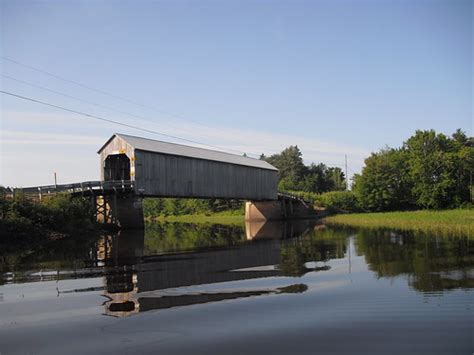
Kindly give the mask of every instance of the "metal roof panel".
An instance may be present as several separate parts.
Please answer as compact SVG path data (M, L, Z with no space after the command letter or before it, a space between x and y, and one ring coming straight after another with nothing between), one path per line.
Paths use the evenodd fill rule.
M135 149L152 152L200 159L227 163L265 169L279 171L274 166L262 160L241 156L234 154L207 149L166 142L145 138L116 133L109 139L99 151L99 154L105 146L112 140L115 135L123 139Z

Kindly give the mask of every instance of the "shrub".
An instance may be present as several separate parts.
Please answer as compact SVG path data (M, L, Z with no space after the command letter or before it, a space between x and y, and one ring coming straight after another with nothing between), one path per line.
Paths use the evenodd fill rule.
M312 204L318 207L324 208L331 212L356 212L360 211L360 205L358 200L354 192L350 191L332 191L319 194L314 193L310 192L296 191L285 191L284 193L295 196L301 198L307 202Z
M215 213L243 214L244 203L242 201L234 200L208 199L175 198L174 198L145 198L143 204L144 214L145 218L154 218L160 216L173 216L199 214L202 215L211 215Z
M355 194L351 191L330 191L322 194L317 197L316 201L316 205L322 207L326 208L329 212L356 212L360 210L359 203Z
M0 198L0 235L2 239L18 237L27 235L36 236L46 236L52 232L69 233L71 234L86 230L92 229L94 225L92 217L93 213L91 204L87 199L79 198L73 198L69 195L62 194L49 197L40 202L36 202L28 199L21 194L17 194L13 200L8 200L5 198Z

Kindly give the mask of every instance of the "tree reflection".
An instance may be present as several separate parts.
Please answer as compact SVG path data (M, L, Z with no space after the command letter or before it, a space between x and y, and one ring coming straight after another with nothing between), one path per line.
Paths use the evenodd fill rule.
M359 254L363 254L370 269L380 277L393 277L399 275L406 275L410 286L422 292L432 292L460 288L474 288L474 243L467 238L453 237L442 237L424 234L407 233L388 231L378 231L360 230L357 234L357 247Z
M145 234L145 255L160 254L160 253L169 252L191 250L234 245L245 240L245 233L243 228L239 226L214 224L199 224L168 222L162 223L150 223L146 225Z
M322 271L329 270L329 266L318 267L314 268L308 268L305 263L312 262L326 262L332 259L343 258L346 252L347 234L344 230L324 229L314 228L299 238L295 238L287 243L282 243L281 248L281 258L280 269L284 275L291 276L301 276L310 271Z

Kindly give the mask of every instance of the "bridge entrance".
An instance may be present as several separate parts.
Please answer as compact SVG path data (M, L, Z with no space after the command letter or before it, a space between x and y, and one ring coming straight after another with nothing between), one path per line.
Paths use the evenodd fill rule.
M126 154L113 154L115 155L110 155L105 159L104 164L104 181L121 180L130 180L131 175L130 172L130 160Z

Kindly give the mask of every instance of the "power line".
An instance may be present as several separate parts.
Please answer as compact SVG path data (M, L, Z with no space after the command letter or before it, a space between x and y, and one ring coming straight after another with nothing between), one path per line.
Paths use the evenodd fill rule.
M79 115L84 116L105 122L111 123L125 127L130 128L148 133L167 137L184 141L191 143L196 144L207 146L215 149L232 151L237 152L240 154L244 153L244 152L231 149L225 149L220 147L191 140L153 130L147 129L132 125L116 121L106 118L71 109L32 98L16 94L8 91L0 90L0 93L21 99L41 104L47 106L62 110L73 113Z
M0 93L28 101L40 104L62 110L90 118L109 123L111 123L125 127L153 134L167 137L184 141L191 143L205 146L221 150L226 150L236 152L241 154L245 152L230 149L226 149L221 147L203 143L196 141L168 134L153 130L147 129L117 121L95 115L71 109L32 98L16 94L8 91L0 90ZM330 164L336 166L339 164ZM328 163L324 164L328 166Z
M119 110L115 109L111 107L86 100L67 94L36 84L22 80L16 78L5 74L0 74L0 76L7 78L7 79L15 81L20 83L26 85L44 90L49 92L79 101L88 104L103 108L109 110L115 111L115 112L131 116L141 119L146 120L146 119L138 115L133 114Z
M93 105L101 108L119 113L123 115L134 117L151 123L156 124L156 122L146 117L128 112L119 110L109 106L104 105L91 101L80 98L55 90L36 84L29 82L4 74L0 74L0 76L19 83L46 91L68 98L91 105Z
M30 69L50 76L65 82L71 83L86 89L91 90L104 95L112 97L116 99L123 100L138 106L144 106L141 104L133 101L123 97L98 89L92 87L76 81L69 79L65 78L50 72L27 64L22 63L13 59L3 56L1 56L2 59L13 63Z
M186 122L192 123L208 129L210 127L200 122L188 119L174 113L158 108L145 105L115 94L99 89L90 86L61 76L45 70L32 66L4 56L0 56L4 60L11 62L15 64L52 77L65 82L70 83L89 90L120 100L145 108L149 110L155 111L180 120ZM154 123L153 121L142 116L119 110L107 106L66 94L35 84L24 81L5 74L0 74L9 79L34 87L82 102L109 110L111 110L125 115L134 117ZM232 151L240 154L245 153L236 149L218 147L218 149ZM258 157L261 155L250 151L248 154ZM207 144L198 143L206 146L215 147Z
M11 62L15 64L46 75L53 77L59 80L73 84L78 86L101 94L107 96L130 103L137 106L151 110L185 121L207 127L201 123L196 121L187 119L180 115L155 107L148 106L118 95L113 94L109 92L99 89L90 86L61 76L39 68L26 64L22 63L18 61L4 56L0 56L4 60Z
M52 77L65 82L70 83L89 90L120 100L151 110L170 116L183 121L193 123L206 128L210 127L199 122L185 118L182 116L159 108L148 106L118 95L99 89L90 86L71 79L66 78L48 71L32 66L4 56L0 56L4 60L11 62L15 64ZM39 88L62 96L70 98L89 104L94 105L126 115L138 118L149 122L156 123L148 119L147 119L142 116L115 109L104 105L85 100L47 88L18 79L2 74L5 77L30 86ZM154 134L158 134L210 147L217 149L231 151L241 154L244 152L229 148L224 148L194 141L157 132ZM260 154L259 154L251 152L249 154L259 158ZM323 154L332 153L325 151L313 151ZM333 165L343 167L343 164L330 164ZM275 150L269 150L277 153L279 152Z

